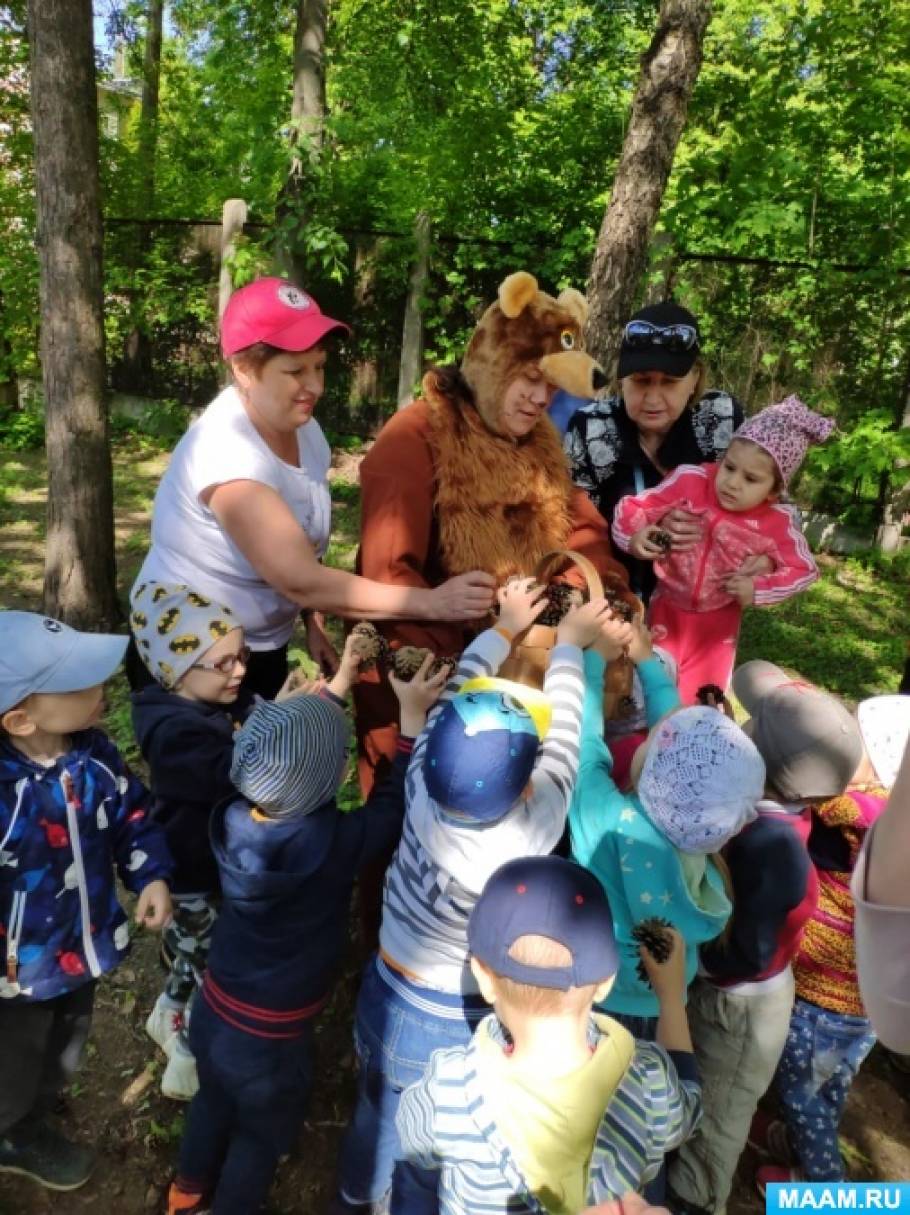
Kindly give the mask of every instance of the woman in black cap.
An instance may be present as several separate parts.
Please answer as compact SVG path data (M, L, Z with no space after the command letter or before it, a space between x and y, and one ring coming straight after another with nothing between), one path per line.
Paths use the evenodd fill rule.
M744 420L741 406L731 395L715 390L705 391L707 371L700 352L700 337L696 317L674 302L663 302L637 311L624 328L617 371L618 391L609 397L592 401L573 414L564 439L574 483L585 489L602 515L611 523L616 502L624 496L656 485L672 470L683 464L720 460L737 426ZM698 539L699 522L685 510L675 509L662 522L676 549L690 547ZM628 566L632 588L646 601L656 585L651 564L617 551L616 556Z

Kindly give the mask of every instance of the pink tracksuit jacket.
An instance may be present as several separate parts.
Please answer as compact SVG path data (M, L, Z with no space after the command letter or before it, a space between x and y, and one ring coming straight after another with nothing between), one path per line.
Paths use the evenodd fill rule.
M755 605L775 604L807 588L818 578L818 571L791 505L769 501L748 512L731 512L720 506L714 488L718 464L681 465L659 485L640 494L621 498L614 513L612 534L619 547L628 552L632 535L645 526L657 524L672 508L684 508L701 517L704 531L697 545L686 553L673 551L655 562L655 572L659 582L658 594L686 611L714 611L734 602L723 586L748 556L767 555L775 565L772 574L754 576Z

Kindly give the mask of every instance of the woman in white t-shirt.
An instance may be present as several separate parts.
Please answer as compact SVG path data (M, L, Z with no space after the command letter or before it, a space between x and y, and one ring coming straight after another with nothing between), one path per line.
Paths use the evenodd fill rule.
M178 443L156 494L153 511L151 547L136 582L183 583L233 609L244 627L246 642L253 651L244 686L265 696L275 695L287 672L287 645L297 616L304 610L309 651L325 672L333 670L338 659L323 629L322 612L359 619L468 621L483 616L493 603L494 579L479 570L458 576L433 589L386 585L321 564L330 537L331 502L327 479L332 454L313 412L324 390L327 333L348 327L324 315L311 296L283 279L262 278L235 292L225 310L221 332L222 352L230 362L234 382L214 400Z

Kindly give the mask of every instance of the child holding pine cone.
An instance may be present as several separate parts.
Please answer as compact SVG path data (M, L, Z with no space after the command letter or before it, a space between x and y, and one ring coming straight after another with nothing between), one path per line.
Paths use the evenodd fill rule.
M677 660L681 700L692 705L699 688L711 683L726 691L733 669L743 607L775 604L809 587L819 576L793 507L780 499L812 444L824 441L834 429L834 422L811 411L793 395L747 420L735 433L720 464L682 465L655 488L620 499L613 517L613 537L619 547L640 559L654 561L659 587L650 601L648 618L655 640ZM700 539L666 548L659 523L670 510L681 507L698 517L703 527Z

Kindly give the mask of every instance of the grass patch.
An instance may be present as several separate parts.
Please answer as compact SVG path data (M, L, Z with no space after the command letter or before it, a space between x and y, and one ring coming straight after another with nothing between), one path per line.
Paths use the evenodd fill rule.
M844 560L820 556L821 578L809 591L771 609L749 609L744 615L738 661L764 657L852 701L897 687L907 641L907 560L874 558ZM42 451L0 451L0 605L33 610L40 608L43 567L46 487L45 457ZM123 604L148 548L152 505L157 486L167 464L167 454L153 444L129 436L113 445L113 459L118 589ZM355 464L343 448L340 467L332 473L332 538L326 556L327 564L353 571L360 527L360 497ZM122 673L108 685L106 727L131 763L140 761L131 726L128 687ZM348 807L358 800L352 772L342 791L341 802ZM306 658L302 631L292 640L292 656L299 660ZM329 622L337 644L341 645L341 623Z

